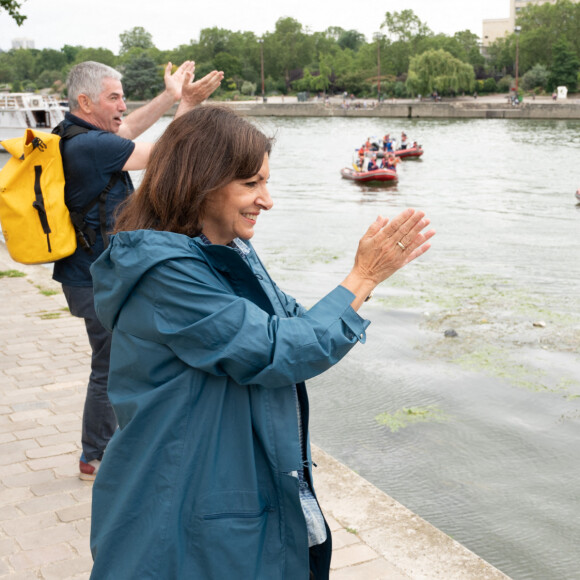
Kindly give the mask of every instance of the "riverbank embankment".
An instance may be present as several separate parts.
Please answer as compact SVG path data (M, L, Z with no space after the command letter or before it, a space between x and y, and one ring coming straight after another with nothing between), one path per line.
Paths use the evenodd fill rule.
M51 278L50 267L19 265L11 260L4 244L0 243L0 550L0 574L1 578L88 579L92 564L89 547L92 484L78 479L78 459L80 455L81 419L90 364L90 350L82 321L71 316L60 288ZM506 576L445 534L429 524L324 452L315 446L317 492L333 534L332 580L371 580L385 578L392 580L442 579L451 580L506 580Z
M564 100L555 101L548 97L527 98L515 107L504 95L473 98L463 97L438 101L427 99L388 99L379 103L375 100L353 100L336 97L299 102L295 97L268 97L265 103L260 99L252 101L228 101L221 103L232 107L242 115L260 117L266 116L285 117L346 117L363 118L368 117L424 119L549 119L580 119L580 99L574 97ZM131 102L127 104L129 112L145 103ZM176 106L168 114L174 114Z

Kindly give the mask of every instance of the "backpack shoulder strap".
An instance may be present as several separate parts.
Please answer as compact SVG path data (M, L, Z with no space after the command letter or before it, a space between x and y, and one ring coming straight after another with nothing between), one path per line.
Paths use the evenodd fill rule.
M94 244L96 240L96 232L86 224L85 217L98 201L99 205L99 221L101 234L105 249L108 245L108 234L106 230L106 201L108 194L119 179L123 177L123 172L119 171L112 174L110 179L105 188L79 211L70 211L70 217L77 234L77 239L79 244L85 251L92 252L91 248ZM88 133L91 129L74 124L70 124L65 129L62 121L53 129L52 133L59 135L62 140L70 139L80 134Z

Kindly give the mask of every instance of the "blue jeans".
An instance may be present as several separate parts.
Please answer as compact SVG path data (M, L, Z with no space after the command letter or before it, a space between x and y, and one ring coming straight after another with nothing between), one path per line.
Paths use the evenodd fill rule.
M92 352L91 368L84 408L82 424L82 445L84 457L87 462L96 459L100 460L108 443L117 427L117 420L107 394L110 352L112 335L101 324L97 317L94 306L93 287L76 287L63 285L63 291L72 315L84 319L87 333Z

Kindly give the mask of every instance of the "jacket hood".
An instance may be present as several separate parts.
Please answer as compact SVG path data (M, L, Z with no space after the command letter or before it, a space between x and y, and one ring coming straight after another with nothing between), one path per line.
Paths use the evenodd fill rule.
M111 237L109 246L91 267L93 281L96 312L103 326L111 331L123 305L135 287L146 273L160 263L172 259L200 257L199 249L202 243L198 239L175 233L149 230L139 230L127 232L120 232Z

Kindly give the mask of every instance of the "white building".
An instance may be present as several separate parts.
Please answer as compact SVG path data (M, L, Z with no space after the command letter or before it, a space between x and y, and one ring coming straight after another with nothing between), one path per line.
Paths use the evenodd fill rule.
M12 39L12 49L35 49L35 44L33 39L27 38L21 37L23 38L18 38Z
M509 17L502 19L489 19L483 21L482 46L485 48L499 38L506 37L514 31L516 19L519 12L529 5L539 5L547 3L555 4L557 0L510 0L510 8ZM573 2L579 2L580 0L570 0Z

